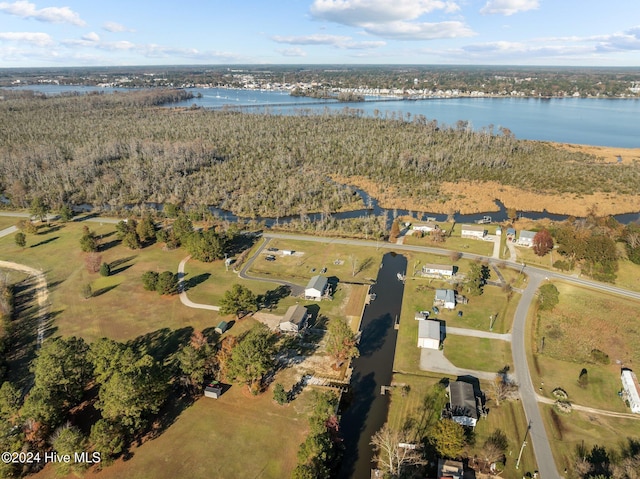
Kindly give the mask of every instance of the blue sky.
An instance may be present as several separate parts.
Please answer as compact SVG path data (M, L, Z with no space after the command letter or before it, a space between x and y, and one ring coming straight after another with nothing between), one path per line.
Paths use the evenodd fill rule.
M640 6L637 0L397 0L191 0L150 2L146 0L18 0L0 2L0 67L34 67L100 65L251 64L462 64L640 66Z

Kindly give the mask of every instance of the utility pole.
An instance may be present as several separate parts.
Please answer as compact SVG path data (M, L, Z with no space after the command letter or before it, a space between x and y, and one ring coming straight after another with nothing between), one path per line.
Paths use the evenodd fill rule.
M526 439L528 434L531 427L531 421L529 421L528 427L521 447L515 467L516 470L520 469L519 468L521 457L524 449L527 444L527 443Z

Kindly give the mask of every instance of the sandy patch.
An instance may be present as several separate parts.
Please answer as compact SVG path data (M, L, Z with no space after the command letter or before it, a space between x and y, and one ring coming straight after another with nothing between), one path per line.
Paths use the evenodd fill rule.
M599 158L601 161L609 163L618 163L618 156L622 159L621 163L626 164L631 164L635 161L640 161L640 148L629 148L609 147L560 143L548 143L556 147L565 149L574 152L579 152L587 154L591 154Z

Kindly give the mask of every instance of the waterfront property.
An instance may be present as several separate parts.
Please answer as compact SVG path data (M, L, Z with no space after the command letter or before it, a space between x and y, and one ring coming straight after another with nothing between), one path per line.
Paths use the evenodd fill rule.
M449 265L429 264L425 264L422 268L423 275L431 276L435 276L452 277L455 273L455 267Z
M305 289L305 299L312 300L321 301L326 292L328 287L328 279L321 275L316 275L311 278Z
M416 231L429 232L434 231L440 229L439 225L435 223L431 222L426 222L428 223L420 223L414 224L412 225L412 229Z
M279 324L280 331L297 333L301 331L306 327L308 316L308 312L306 307L299 305L296 305L289 307L282 320Z
M533 246L533 240L535 236L536 233L532 231L525 230L521 230L520 233L517 243L518 245L530 247Z
M623 396L628 401L630 409L634 413L640 413L640 384L638 383L638 379L634 372L626 368L622 370L621 377L623 388Z
M417 345L419 348L434 349L439 349L441 340L440 323L439 321L425 319L425 320L420 321L418 329L418 341Z
M452 420L464 426L475 427L478 419L478 412L477 401L473 385L462 381L453 381L448 384L449 403L445 412Z
M515 241L516 236L516 232L515 228L511 227L510 226L507 230L506 236L508 241Z
M461 230L461 238L483 239L488 233L485 227L481 225L462 225Z
M436 307L442 307L446 309L455 309L456 303L456 291L449 289L436 289L433 305Z

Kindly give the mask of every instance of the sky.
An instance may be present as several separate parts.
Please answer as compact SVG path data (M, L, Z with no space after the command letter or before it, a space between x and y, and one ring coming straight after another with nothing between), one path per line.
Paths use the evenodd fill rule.
M0 2L0 67L30 67L227 64L437 64L615 66L640 67L640 3L636 0L445 0L184 0L177 1L117 0L16 0Z

